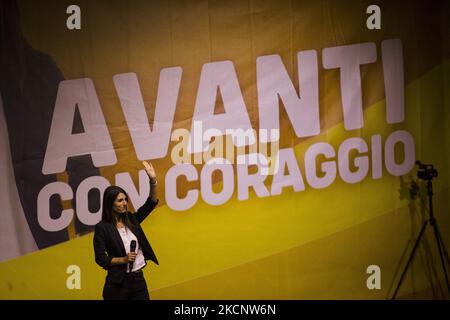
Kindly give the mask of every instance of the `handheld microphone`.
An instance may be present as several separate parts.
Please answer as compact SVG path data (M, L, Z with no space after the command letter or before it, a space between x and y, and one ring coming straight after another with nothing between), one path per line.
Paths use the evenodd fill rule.
M136 241L134 240L132 240L130 244L130 252L135 252L136 246ZM131 273L132 271L132 270L134 262L132 261L130 262L129 263L129 269Z

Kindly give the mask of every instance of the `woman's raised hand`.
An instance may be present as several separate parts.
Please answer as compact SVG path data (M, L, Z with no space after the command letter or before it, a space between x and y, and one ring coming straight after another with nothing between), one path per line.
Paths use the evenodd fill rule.
M142 161L142 165L143 164L147 174L148 174L151 183L156 183L156 173L151 163L150 163L146 161Z

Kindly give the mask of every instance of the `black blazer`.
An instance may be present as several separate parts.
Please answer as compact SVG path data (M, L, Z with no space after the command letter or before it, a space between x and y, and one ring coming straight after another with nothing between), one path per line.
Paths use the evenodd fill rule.
M127 268L127 264L113 265L110 264L113 257L122 257L126 256L126 251L122 240L116 226L111 223L101 220L95 227L95 232L93 241L96 263L108 271L106 282L113 283L122 283ZM156 206L158 201L153 202L149 197L144 205L137 210L134 214L128 212L129 217L132 224L132 228L131 230L135 235L137 239L144 256L145 260L152 260L155 264L159 264L155 254L140 225L140 224L151 212Z

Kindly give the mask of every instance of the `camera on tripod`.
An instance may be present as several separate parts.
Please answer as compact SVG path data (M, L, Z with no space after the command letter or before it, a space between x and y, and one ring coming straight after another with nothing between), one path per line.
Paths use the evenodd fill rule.
M446 263L449 264L449 256L440 232L438 226L436 219L433 212L432 198L433 194L432 179L437 177L437 171L432 164L423 164L419 161L414 162L419 166L419 170L417 173L418 178L428 181L427 182L429 217L423 223L420 231L406 265L402 273L399 281L393 295L392 299L395 299L409 267L414 257L427 226L431 226L432 227L438 249L443 272L445 277L445 281L449 295L450 293L450 284L448 274L447 275Z
M431 180L436 177L438 176L437 170L436 170L432 164L423 164L419 161L416 161L416 163L419 167L419 171L417 173L418 178L420 179L427 180Z

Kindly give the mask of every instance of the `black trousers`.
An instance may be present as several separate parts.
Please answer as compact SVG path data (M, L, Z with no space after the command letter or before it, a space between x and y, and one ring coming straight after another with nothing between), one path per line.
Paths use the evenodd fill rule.
M142 271L135 273L126 273L123 282L120 284L113 284L106 282L103 291L103 296L104 300L150 300L146 282Z

